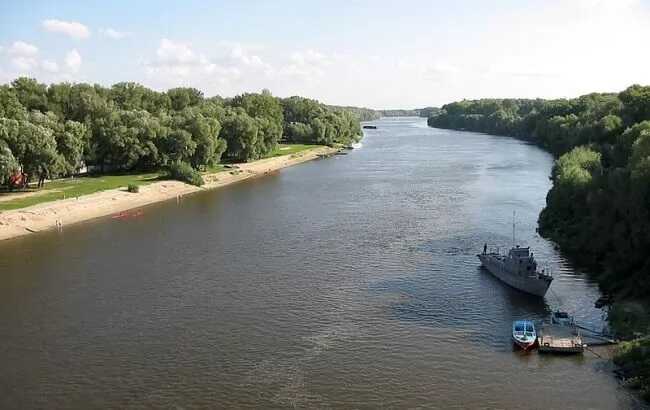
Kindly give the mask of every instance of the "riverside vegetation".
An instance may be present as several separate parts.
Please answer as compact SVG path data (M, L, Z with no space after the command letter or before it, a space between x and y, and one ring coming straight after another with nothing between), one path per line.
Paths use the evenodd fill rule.
M150 172L164 170L172 177L197 185L203 184L199 171L214 169L222 160L246 162L278 154L278 142L325 145L350 144L361 137L359 117L349 110L334 110L314 100L295 96L283 99L275 97L268 91L244 94L232 98L206 97L199 90L192 88L175 88L161 93L135 83L119 83L107 88L99 85L61 83L48 86L30 78L18 78L10 84L0 86L0 184L8 186L12 176L24 171L28 182L38 177L39 187L47 179L69 176L86 167L98 173Z
M610 311L610 322L619 335L637 339L623 344L615 360L648 400L650 397L650 354L648 334L650 330L648 317L647 298L650 293L650 184L650 87L634 85L619 93L593 93L573 99L544 100L538 99L495 99L465 100L444 105L440 112L428 117L428 124L433 127L473 131L517 137L539 144L557 157L552 173L553 186L547 196L547 205L538 218L540 233L558 243L564 252L580 264L591 268L602 289L616 300Z

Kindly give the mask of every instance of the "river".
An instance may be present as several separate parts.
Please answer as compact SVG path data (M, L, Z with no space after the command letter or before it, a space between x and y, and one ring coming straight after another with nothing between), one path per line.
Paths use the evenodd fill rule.
M0 408L95 408L99 407L326 408L626 408L642 406L612 376L610 362L586 351L583 357L542 356L514 351L509 337L512 319L544 319L556 306L569 310L586 326L603 327L602 312L592 307L599 295L597 286L575 271L549 242L535 234L536 220L550 185L551 156L535 146L510 138L428 128L424 119L404 118L376 120L377 130L367 130L362 148L345 155L307 163L243 183L144 208L141 217L125 219L106 218L0 243L0 363ZM485 242L503 249L512 243L512 213L516 211L517 243L531 246L539 263L552 269L556 277L544 302L510 289L480 268L476 256Z

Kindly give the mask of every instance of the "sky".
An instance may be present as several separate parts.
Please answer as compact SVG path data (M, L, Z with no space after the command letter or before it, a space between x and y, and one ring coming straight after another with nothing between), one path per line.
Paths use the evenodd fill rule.
M279 97L302 95L330 104L363 106L377 109L439 106L456 100L493 97L548 98L573 97L591 92L616 92L634 84L650 85L650 0L526 0L370 1L251 0L225 1L114 0L110 1L35 1L0 1L0 83L7 83L20 76L29 76L46 83L65 81L97 83L108 86L121 81L134 81L158 90L187 85L202 90L206 96L228 96L267 89Z

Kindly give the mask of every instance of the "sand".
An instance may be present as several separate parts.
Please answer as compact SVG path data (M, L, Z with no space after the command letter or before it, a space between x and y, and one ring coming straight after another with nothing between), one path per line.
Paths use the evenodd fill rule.
M205 186L197 187L177 181L163 181L141 186L139 193L130 193L124 188L103 191L81 197L54 201L0 213L0 241L45 230L54 229L100 217L110 216L121 217L134 213L129 211L157 202L174 199L193 193L224 186L317 158L320 155L333 153L336 149L325 147L320 147L293 154L260 160L249 163L236 164L238 168L217 173L204 175Z

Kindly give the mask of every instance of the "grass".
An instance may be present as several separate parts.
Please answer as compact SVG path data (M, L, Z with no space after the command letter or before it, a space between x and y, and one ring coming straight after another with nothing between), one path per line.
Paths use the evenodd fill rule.
M279 144L267 157L276 157L286 155L294 154L311 149L322 147L321 145L299 144Z
M226 169L224 165L222 164L218 164L212 166L206 167L206 171L202 173L215 173L224 171Z
M0 202L0 211L4 211L23 208L38 204L62 199L87 195L101 191L134 185L138 186L148 184L157 180L161 177L162 173L142 173L138 174L103 175L99 176L85 176L72 179L68 178L54 181L47 183L40 191L32 190L36 194L28 196ZM1 195L11 195L9 194L0 194Z
M166 174L162 172L149 173L106 175L88 176L62 179L46 183L45 187L40 190L29 190L35 194L28 196L4 201L0 201L0 211L5 211L23 208L46 202L87 195L101 191L124 187L145 185L158 180ZM294 154L320 147L320 145L298 144L280 144L266 157L269 158ZM215 173L227 170L222 163L207 168L205 173ZM8 193L0 193L0 197L4 195L12 195Z

